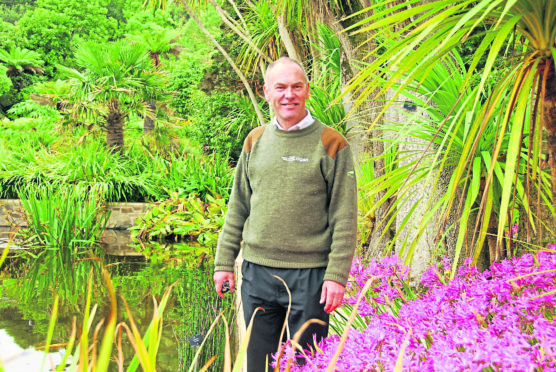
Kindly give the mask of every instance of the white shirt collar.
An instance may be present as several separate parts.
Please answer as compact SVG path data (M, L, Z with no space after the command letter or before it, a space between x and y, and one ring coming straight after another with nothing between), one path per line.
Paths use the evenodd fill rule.
M303 129L309 127L314 122L314 118L313 118L308 110L306 110L306 116L300 121L293 126L288 129L288 131L297 130ZM272 117L272 122L278 129L286 131L285 129L281 127L276 118L276 116Z

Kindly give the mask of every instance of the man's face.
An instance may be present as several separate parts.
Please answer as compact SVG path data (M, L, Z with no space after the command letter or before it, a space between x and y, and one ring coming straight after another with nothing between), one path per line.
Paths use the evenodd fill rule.
M278 64L268 73L266 82L264 88L265 98L271 106L279 123L285 130L302 120L306 116L305 103L309 96L309 85L305 78L303 73L297 64L290 62L283 62Z

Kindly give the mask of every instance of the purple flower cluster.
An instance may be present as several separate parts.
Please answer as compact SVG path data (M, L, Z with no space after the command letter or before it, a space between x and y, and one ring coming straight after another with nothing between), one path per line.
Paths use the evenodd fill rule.
M482 273L469 264L460 267L454 279L449 279L450 262L446 260L440 265L429 268L422 278L424 292L412 299L413 294L404 282L408 281L409 269L401 264L397 257L393 256L365 264L360 260L355 260L352 271L353 281L348 289L357 291L346 302L354 305L360 290L369 278L374 278L372 291L358 309L360 315L365 319L366 327L351 329L334 371L392 371L401 362L403 371L556 371L556 310L556 252L540 252L534 255L529 254L494 264L490 269ZM339 344L340 336L334 335L322 341L317 352L307 357L307 365L293 365L291 371L325 371ZM287 364L284 357L280 362L283 368Z

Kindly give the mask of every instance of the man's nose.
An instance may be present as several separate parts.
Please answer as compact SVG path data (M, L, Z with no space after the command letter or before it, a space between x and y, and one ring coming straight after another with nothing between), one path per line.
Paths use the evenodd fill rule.
M289 87L285 89L285 96L288 97L288 98L293 96L293 91L291 87Z

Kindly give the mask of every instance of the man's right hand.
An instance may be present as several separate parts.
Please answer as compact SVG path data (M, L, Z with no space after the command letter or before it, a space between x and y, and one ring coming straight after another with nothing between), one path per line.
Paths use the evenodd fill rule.
M224 282L228 281L229 289L230 292L234 292L235 288L235 280L233 272L225 271L215 271L213 279L215 285L215 289L218 295L223 298L226 294L222 292L222 289Z

